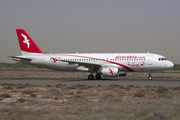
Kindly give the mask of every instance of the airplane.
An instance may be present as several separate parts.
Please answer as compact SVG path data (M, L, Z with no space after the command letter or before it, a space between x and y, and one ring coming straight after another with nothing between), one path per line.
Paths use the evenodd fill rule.
M171 61L167 60L164 56L157 54L149 53L78 53L78 52L74 54L66 53L59 53L51 54L53 53L48 54L42 51L30 37L26 32L24 29L16 29L17 35L18 38L21 51L21 55L19 56L10 56L13 60L36 66L54 70L62 71L81 72L89 72L88 79L93 81L95 72L95 78L100 80L102 75L106 77L113 77L126 76L128 71L129 72L149 72L149 78L147 79L152 80L151 72L164 70L171 69L174 65Z

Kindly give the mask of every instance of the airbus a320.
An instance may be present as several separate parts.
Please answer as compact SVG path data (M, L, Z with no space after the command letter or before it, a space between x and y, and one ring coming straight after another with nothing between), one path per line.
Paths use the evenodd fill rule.
M149 72L149 76L148 79L151 80L153 79L151 75L152 70L153 71L159 71L164 70L171 69L174 65L171 61L167 60L164 56L156 54L149 53L91 53L87 54L83 53L83 54L78 53L74 54L64 53L48 54L42 51L41 50L25 31L26 30L20 29L16 29L17 35L18 38L21 51L21 55L19 56L9 56L14 59L13 60L29 64L40 67L56 70L60 71L83 72L89 72L90 74L88 77L89 81L94 79L94 73L96 79L101 79L102 75L106 77L113 77L126 76L127 71L128 72Z

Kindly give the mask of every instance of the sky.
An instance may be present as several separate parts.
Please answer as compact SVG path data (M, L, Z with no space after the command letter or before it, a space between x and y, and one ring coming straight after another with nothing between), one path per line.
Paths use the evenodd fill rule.
M16 33L16 29L24 29L36 43L40 48L43 51L47 53L77 53L75 52L84 53L144 53L148 52L162 55L174 63L180 63L180 1L178 0L105 0L0 0L0 62L6 62L10 63L15 62L10 58L7 57L11 55L19 55L21 54Z

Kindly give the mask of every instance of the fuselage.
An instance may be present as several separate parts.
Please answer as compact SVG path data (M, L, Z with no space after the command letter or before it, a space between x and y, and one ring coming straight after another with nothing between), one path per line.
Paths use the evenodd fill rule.
M89 72L91 70L89 69L77 69L80 67L79 64L86 64L88 67L88 64L100 65L103 67L110 66L117 67L120 71L133 72L152 71L157 71L164 70L172 68L174 64L163 56L157 54L145 53L104 53L84 54L70 54L66 53L62 54L45 54L29 56L34 59L28 64L32 64L38 66L61 71L85 71Z

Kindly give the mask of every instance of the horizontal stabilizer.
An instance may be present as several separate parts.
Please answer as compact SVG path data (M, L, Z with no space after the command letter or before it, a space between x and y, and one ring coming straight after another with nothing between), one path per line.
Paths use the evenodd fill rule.
M12 60L31 60L33 59L25 56L7 56L14 59Z

